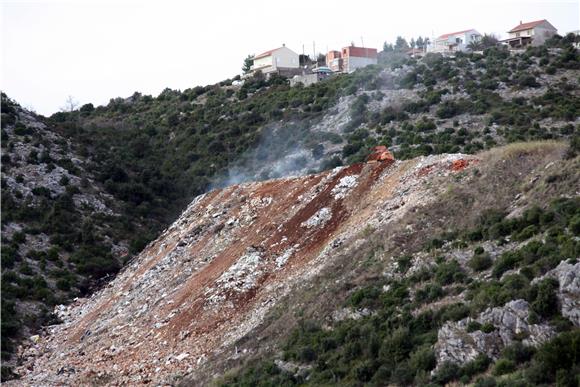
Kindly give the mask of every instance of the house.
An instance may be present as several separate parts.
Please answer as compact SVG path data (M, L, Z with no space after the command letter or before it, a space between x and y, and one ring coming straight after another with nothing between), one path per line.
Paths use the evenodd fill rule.
M503 43L508 45L512 49L516 49L525 47L531 44L531 45L535 46L543 44L547 39L553 36L557 33L557 29L545 19L524 23L520 22L520 24L508 31L509 37L501 41Z
M431 45L429 51L437 53L452 53L460 51L467 51L470 43L479 41L482 36L479 32L473 29L466 30L444 34L436 38L433 45Z
M334 72L338 72L351 73L357 69L368 66L368 65L377 64L378 58L377 49L375 48L358 47L351 45L352 46L345 47L340 51L329 51L326 56L326 65Z
M268 76L272 74L277 74L287 76L295 75L302 72L299 65L299 55L285 46L284 44L283 46L260 54L254 57L254 62L250 70L252 74L259 71Z
M365 67L369 65L377 64L378 58L377 49L373 48L359 47L353 45L343 48L341 53L343 64L343 71L346 73L353 73L356 69Z
M289 80L291 87L296 85L300 83L304 85L304 86L308 86L329 78L333 75L333 71L329 67L324 66L320 67L313 68L311 73L300 75L296 75Z
M326 58L326 65L334 72L341 72L343 63L340 51L332 50L327 53Z
M423 57L425 54L425 50L422 48L410 48L405 52L408 56L413 57Z

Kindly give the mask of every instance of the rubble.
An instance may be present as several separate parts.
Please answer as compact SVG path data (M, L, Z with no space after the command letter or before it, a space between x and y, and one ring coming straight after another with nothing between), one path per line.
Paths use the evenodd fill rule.
M196 198L176 221L129 263L117 277L88 299L79 299L69 306L57 306L54 311L64 323L48 327L39 340L20 351L23 362L16 370L21 376L20 381L6 384L45 385L90 384L99 379L113 385L165 385L180 375L193 372L214 353L232 353L229 348L258 326L272 307L293 288L308 282L336 257L337 249L358 249L361 232L370 227L386 227L412 209L432 202L443 189L441 184L424 184L428 179L438 179L451 173L450 166L455 159L474 159L464 155L439 155L421 159L386 163L357 164L314 175L238 185L209 192ZM335 318L355 318L366 315L370 311L344 311ZM416 172L428 163L430 173L419 177Z
M319 210L311 217L305 222L301 223L301 227L311 228L316 227L323 225L331 219L332 215L331 209L327 207L324 207Z
M341 178L337 185L331 191L335 199L343 199L349 192L352 188L356 187L357 183L357 176L349 175Z

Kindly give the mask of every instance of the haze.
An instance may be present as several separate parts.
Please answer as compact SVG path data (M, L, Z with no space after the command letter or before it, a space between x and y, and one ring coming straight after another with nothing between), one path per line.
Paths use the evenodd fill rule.
M110 98L130 96L136 91L155 96L165 88L182 89L214 83L239 74L243 59L249 54L255 54L285 44L296 52L312 54L314 40L316 53L354 43L381 49L384 41L393 42L398 34L408 39L421 35L431 37L453 31L474 28L483 33L493 33L501 37L519 22L547 18L562 34L580 28L580 8L578 0L558 1L455 1L449 0L384 2L359 0L355 2L299 1L276 3L269 1L212 1L156 1L2 1L2 90L22 105L47 116L61 109L70 94L80 103L107 104Z

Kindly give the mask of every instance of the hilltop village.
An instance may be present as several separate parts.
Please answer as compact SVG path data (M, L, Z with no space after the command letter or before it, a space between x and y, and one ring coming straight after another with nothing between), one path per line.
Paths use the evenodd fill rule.
M289 78L291 86L301 83L306 86L340 73L351 73L358 69L378 63L378 48L355 46L353 41L349 46L345 46L340 50L330 50L325 55L321 54L313 60L307 55L297 53L284 44L280 47L266 51L254 56L250 55L246 60L248 65L243 69L246 77L252 76L259 72L268 77L275 74ZM431 40L429 37L413 39L408 43L404 38L398 37L394 47L385 42L383 52L396 50L412 57L421 57L428 53L439 53L445 55L453 55L459 52L477 52L495 45L503 45L515 52L521 52L529 46L541 46L548 39L557 34L558 30L547 19L525 22L521 21L507 32L508 38L501 40L492 35L482 34L473 28L455 32L445 33ZM578 35L579 31L575 31L574 34ZM243 83L242 79L237 84Z

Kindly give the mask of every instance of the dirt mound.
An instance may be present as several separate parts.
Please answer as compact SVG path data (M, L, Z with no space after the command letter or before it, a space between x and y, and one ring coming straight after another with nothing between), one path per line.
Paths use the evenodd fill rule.
M409 209L429 203L440 184L430 184L427 180L443 178L470 165L475 159L463 154L426 157L404 162L397 161L357 164L314 175L238 185L210 192L195 199L178 220L150 245L106 287L89 299L78 300L75 304L56 308L64 323L49 327L39 340L20 352L24 363L17 371L22 375L21 381L12 381L10 385L63 385L100 383L133 385L170 383L181 375L192 372L212 354L234 343L261 323L266 312L298 283L304 283L333 258L333 251L339 244L355 243L366 226L384 226L406 213Z

